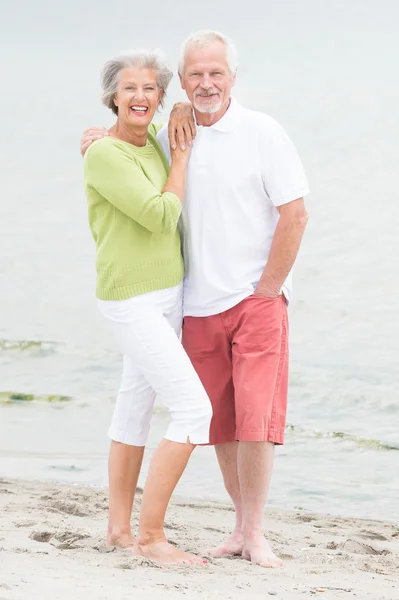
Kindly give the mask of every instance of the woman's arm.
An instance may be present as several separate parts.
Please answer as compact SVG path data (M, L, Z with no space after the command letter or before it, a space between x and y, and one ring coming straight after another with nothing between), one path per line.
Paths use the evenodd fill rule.
M176 229L181 210L181 204L184 194L186 163L181 159L172 164L170 174L164 189L161 193L148 179L133 159L115 144L98 142L91 147L85 159L85 177L86 185L96 190L100 195L125 214L153 233L166 233Z

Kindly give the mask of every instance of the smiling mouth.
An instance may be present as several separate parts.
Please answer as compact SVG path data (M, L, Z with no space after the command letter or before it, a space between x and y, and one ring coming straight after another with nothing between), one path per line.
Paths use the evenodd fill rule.
M212 98L220 95L217 93L214 93L210 94L197 94L196 97L198 97L206 99Z
M130 111L134 113L135 115L139 115L142 116L147 114L149 109L148 107L136 105L132 105L134 106L130 106Z

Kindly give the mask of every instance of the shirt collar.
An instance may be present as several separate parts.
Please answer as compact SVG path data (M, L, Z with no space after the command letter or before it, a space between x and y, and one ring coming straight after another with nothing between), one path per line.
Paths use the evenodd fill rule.
M206 127L203 126L204 129L209 129L213 130L227 133L232 131L234 127L236 122L240 106L238 102L232 96L230 99L230 104L227 110L223 116L215 123L212 126ZM201 126L196 125L200 128Z

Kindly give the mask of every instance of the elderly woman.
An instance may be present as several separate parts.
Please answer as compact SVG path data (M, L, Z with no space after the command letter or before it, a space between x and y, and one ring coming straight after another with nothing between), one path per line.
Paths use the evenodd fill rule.
M162 563L192 563L200 560L168 543L164 533L164 518L170 498L196 444L207 443L211 416L210 402L179 340L182 317L182 291L183 263L177 226L184 196L186 172L190 149L173 148L170 168L155 138L158 127L150 123L161 104L172 75L159 53L139 50L127 52L107 62L102 73L103 102L117 115L117 121L104 138L92 144L85 155L84 172L90 227L96 244L97 292L99 310L107 321L123 354L123 375L109 432L111 443L109 462L109 513L108 544L132 549L136 553ZM133 540L130 525L131 511L149 429L155 395L168 407L172 422L152 459L142 499L138 536Z

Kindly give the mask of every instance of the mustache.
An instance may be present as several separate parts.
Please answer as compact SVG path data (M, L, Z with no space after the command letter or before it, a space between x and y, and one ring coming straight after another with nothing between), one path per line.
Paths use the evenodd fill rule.
M220 89L219 91L216 87L214 90L205 90L201 89L196 91L194 94L195 98L197 96L206 97L210 97L219 93L220 93Z

